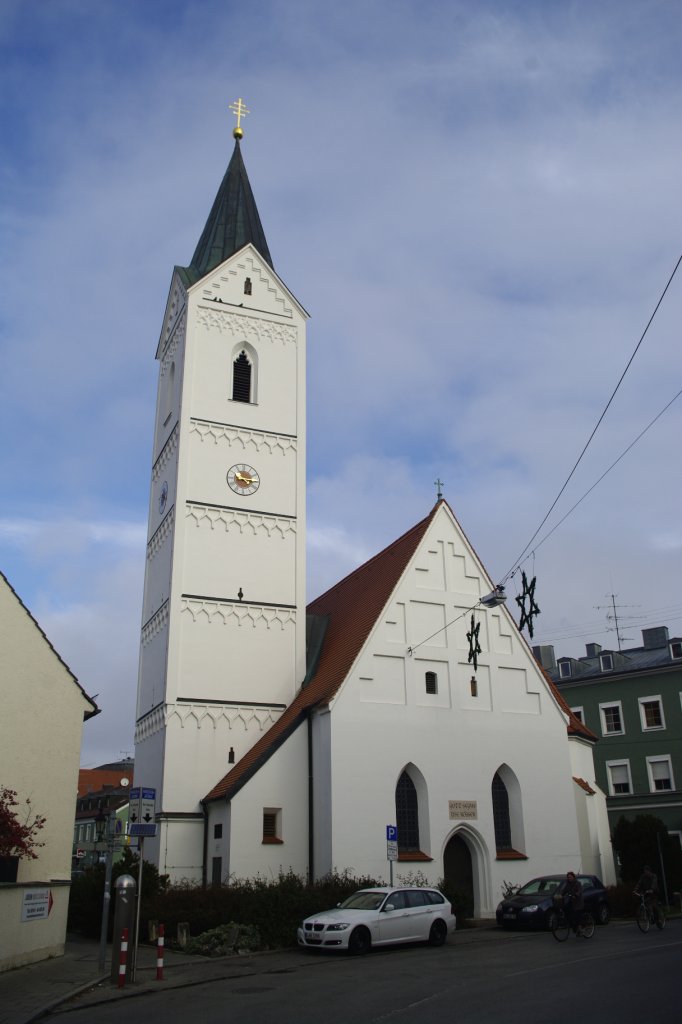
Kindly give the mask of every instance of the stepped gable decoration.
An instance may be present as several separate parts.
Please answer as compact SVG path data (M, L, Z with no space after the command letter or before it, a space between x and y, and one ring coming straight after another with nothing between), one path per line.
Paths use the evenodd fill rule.
M474 671L477 671L478 664L477 663L478 655L483 652L479 642L480 622L476 624L474 614L471 614L471 626L470 631L466 634L469 645L468 661L470 664L473 660Z
M530 638L532 639L534 634L533 627L533 621L536 616L540 614L540 609L535 600L535 593L536 579L535 575L529 585L525 571L522 570L522 593L515 598L516 602L519 606L521 610L521 617L519 623L519 630L523 630L527 625ZM528 601L528 607L525 606Z

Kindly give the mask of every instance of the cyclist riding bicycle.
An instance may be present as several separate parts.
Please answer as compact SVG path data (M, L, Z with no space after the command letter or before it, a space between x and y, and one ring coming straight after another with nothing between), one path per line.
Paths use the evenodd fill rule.
M575 935L579 934L580 922L584 904L584 898L582 885L577 879L574 872L568 871L566 878L566 882L560 897L563 903L565 916Z
M635 891L638 895L642 896L648 909L656 915L658 910L658 883L657 876L647 864L643 869L642 874L636 886Z

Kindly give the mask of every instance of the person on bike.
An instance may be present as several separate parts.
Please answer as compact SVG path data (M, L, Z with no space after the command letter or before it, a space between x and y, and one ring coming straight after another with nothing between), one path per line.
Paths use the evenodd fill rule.
M653 914L655 919L658 912L658 882L656 874L653 872L650 866L645 865L642 871L642 875L637 883L635 890L636 894L643 897L646 906Z
M581 917L583 911L584 903L583 887L576 877L575 872L569 871L566 877L566 882L562 891L561 896L567 921L575 934L579 933Z

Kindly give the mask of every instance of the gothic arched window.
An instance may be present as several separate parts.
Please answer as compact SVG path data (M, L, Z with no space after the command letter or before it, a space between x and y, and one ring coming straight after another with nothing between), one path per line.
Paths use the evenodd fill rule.
M399 778L396 788L396 821L398 833L398 846L399 852L410 852L419 851L419 821L417 792L414 783L405 770Z
M251 400L252 365L243 349L233 363L233 379L232 400L249 403Z
M493 815L496 846L498 851L512 849L511 824L509 805L509 795L505 784L498 772L496 772L492 782L492 793Z

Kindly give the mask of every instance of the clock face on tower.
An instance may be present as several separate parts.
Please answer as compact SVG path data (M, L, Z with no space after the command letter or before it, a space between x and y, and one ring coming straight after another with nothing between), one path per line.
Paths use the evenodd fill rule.
M227 473L227 482L231 489L236 493L242 495L251 495L257 490L260 484L260 479L256 470L252 467L246 464L238 464L231 467Z

